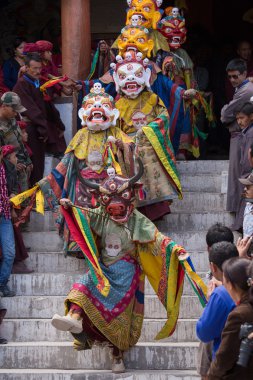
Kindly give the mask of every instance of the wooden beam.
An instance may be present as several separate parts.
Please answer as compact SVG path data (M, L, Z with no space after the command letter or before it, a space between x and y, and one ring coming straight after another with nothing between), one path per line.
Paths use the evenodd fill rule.
M61 14L62 36L62 63L63 67L62 72L74 80L80 79L84 80L90 72L91 48L90 16L90 0L61 0Z

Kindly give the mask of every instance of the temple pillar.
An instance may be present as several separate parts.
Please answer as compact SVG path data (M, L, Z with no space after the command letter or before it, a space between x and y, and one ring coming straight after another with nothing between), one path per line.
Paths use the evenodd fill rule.
M61 15L62 37L62 73L75 80L80 79L84 80L90 72L91 48L90 14L90 0L61 0Z

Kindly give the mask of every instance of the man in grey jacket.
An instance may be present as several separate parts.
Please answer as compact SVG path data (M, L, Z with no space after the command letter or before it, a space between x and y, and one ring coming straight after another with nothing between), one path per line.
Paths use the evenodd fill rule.
M237 58L230 61L227 66L226 70L228 78L235 90L235 92L232 100L221 109L221 120L229 130L231 136L230 143L229 166L227 202L227 211L233 212L237 212L240 204L240 200L242 191L242 187L238 179L240 176L240 147L239 142L240 128L236 120L235 111L246 102L248 102L253 94L253 84L247 78L247 67L244 60ZM237 229L241 226L234 226L234 229Z

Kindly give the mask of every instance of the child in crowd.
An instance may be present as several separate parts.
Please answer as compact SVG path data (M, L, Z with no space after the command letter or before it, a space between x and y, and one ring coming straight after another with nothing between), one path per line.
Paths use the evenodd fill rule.
M241 129L241 132L239 136L237 155L237 160L233 160L233 164L238 167L233 173L239 173L239 177L245 177L249 175L252 169L249 161L248 154L249 149L253 142L253 103L249 102L246 102L235 111L236 120ZM240 194L235 194L238 200L238 206L236 214L236 217L233 228L235 230L241 230L243 223L243 217L245 206L245 201L242 197L243 187L242 185L240 188L241 191ZM234 181L238 181L238 176L234 177Z
M223 272L223 283L226 289L237 306L229 314L226 324L222 333L221 343L208 373L208 380L228 379L231 380L248 380L253 379L253 357L249 352L248 362L246 367L237 364L239 356L241 342L240 335L240 329L243 324L247 323L252 325L253 319L253 264L250 260L243 258L231 258L224 263L222 268ZM246 352L241 352L241 355L246 354Z
M15 146L10 145L2 146L3 158L3 162L5 167L7 183L8 193L10 198L15 195L19 193L18 184L17 170L16 169L17 165L17 161L16 150ZM12 270L12 273L30 273L34 272L25 265L24 261L28 256L27 250L24 244L21 232L20 232L19 228L14 225L13 226L15 245L15 259ZM15 211L13 208L12 212L12 216L14 223L17 216Z
M0 262L0 296L4 296L6 297L15 296L15 292L9 289L8 285L7 285L12 269L15 256L15 245L13 228L11 218L11 208L8 193L6 172L5 167L3 163L3 149L4 148L0 147L0 246L2 254L2 259Z

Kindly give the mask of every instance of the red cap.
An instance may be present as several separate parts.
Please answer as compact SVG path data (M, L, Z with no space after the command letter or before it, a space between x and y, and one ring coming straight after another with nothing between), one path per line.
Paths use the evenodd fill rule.
M22 130L26 129L27 125L28 124L24 121L17 121L17 123L20 129Z
M51 42L44 40L40 40L36 42L36 44L40 52L51 51L53 50L53 44Z
M38 45L37 47L36 43L25 43L23 51L24 56L25 55L29 53L38 53L40 51Z
M11 145L5 145L1 147L2 149L3 157L7 156L7 155L12 153L15 152L16 152L17 148L15 146Z

